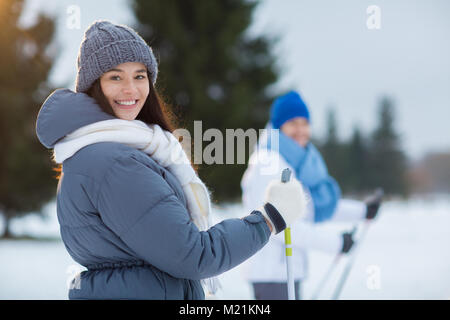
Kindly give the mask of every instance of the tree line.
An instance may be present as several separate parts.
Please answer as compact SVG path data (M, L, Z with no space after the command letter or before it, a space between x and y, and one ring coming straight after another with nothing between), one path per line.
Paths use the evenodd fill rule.
M344 194L359 196L369 193L380 186L387 195L397 195L406 196L410 191L407 178L408 160L402 148L400 135L395 130L395 110L393 100L386 96L380 99L377 112L377 126L372 132L364 133L358 126L354 126L352 134L347 141L340 141L338 133L338 127L334 109L329 109L327 117L327 130L325 138L321 141L315 141L327 164L329 172L338 182Z

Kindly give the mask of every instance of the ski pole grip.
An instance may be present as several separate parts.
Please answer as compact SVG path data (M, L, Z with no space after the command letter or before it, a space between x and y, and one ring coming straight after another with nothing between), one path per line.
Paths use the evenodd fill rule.
M281 182L285 183L289 181L290 179L291 174L291 170L288 168L286 168L282 171Z

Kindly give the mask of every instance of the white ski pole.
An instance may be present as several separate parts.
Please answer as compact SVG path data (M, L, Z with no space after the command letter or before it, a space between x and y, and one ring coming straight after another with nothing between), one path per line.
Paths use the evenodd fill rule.
M368 220L366 221L365 221L363 226L363 230L359 238L357 243L355 244L353 250L352 248L351 256L348 261L336 287L332 298L334 300L338 300L343 288L346 281L354 264L358 249L359 249L366 235L370 225L370 221Z
M360 248L363 241L372 222L372 220L365 220L363 226L363 230L355 246L352 250L350 259L349 259L341 277L334 292L333 296L333 300L339 299L341 293L345 283L349 275L355 261L356 256L357 252ZM383 188L378 188L375 193L371 198L371 200L376 200L381 201L384 194ZM354 234L355 228L353 232Z
M314 300L318 299L318 297L325 284L328 280L333 270L335 269L344 253L340 252L335 256L335 257L330 265L328 269L315 291L310 300ZM358 227L357 223L351 232L352 237L356 232Z
M287 282L288 296L288 300L295 300L295 288L293 275L292 264L292 250L291 231L290 226L287 226L284 231L285 239L286 262L287 270ZM284 183L288 182L290 179L291 172L289 168L283 169L281 180Z
M340 253L338 253L333 260L324 276L314 292L311 298L311 300L315 300L318 299L319 295L325 284L328 280L332 272L336 267L339 262L340 258L341 260L342 254Z

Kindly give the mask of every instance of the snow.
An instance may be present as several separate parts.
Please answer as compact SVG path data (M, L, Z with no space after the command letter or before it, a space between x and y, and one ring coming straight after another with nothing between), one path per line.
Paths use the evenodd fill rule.
M448 247L450 243L450 197L439 197L427 199L414 199L407 201L389 201L384 204L379 216L369 229L366 238L356 253L355 262L342 292L341 299L450 299L450 251ZM55 203L50 203L44 210L46 219L42 219L36 215L31 215L12 221L11 231L18 235L32 235L36 237L56 237L55 241L11 240L0 240L0 299L67 299L67 282L83 268L73 261L60 240ZM252 289L243 276L248 267L244 262L243 264L221 275L222 290L216 295L216 299L253 299ZM302 298L309 299L332 261L334 257L319 252L309 251L309 277L302 285ZM217 222L226 218L246 216L240 204L228 204L214 207L214 221ZM334 270L319 299L330 299L348 258L344 257ZM317 226L333 232L352 229L352 225L337 223Z

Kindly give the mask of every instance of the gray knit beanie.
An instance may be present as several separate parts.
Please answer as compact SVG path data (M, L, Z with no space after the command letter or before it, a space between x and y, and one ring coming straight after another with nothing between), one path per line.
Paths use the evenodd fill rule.
M104 73L118 65L127 62L140 62L144 64L149 72L152 83L155 84L158 70L158 65L152 50L142 38L132 29L123 25L116 25L108 21L101 20L91 24L85 32L79 51L77 62L76 92L86 92L96 80Z

